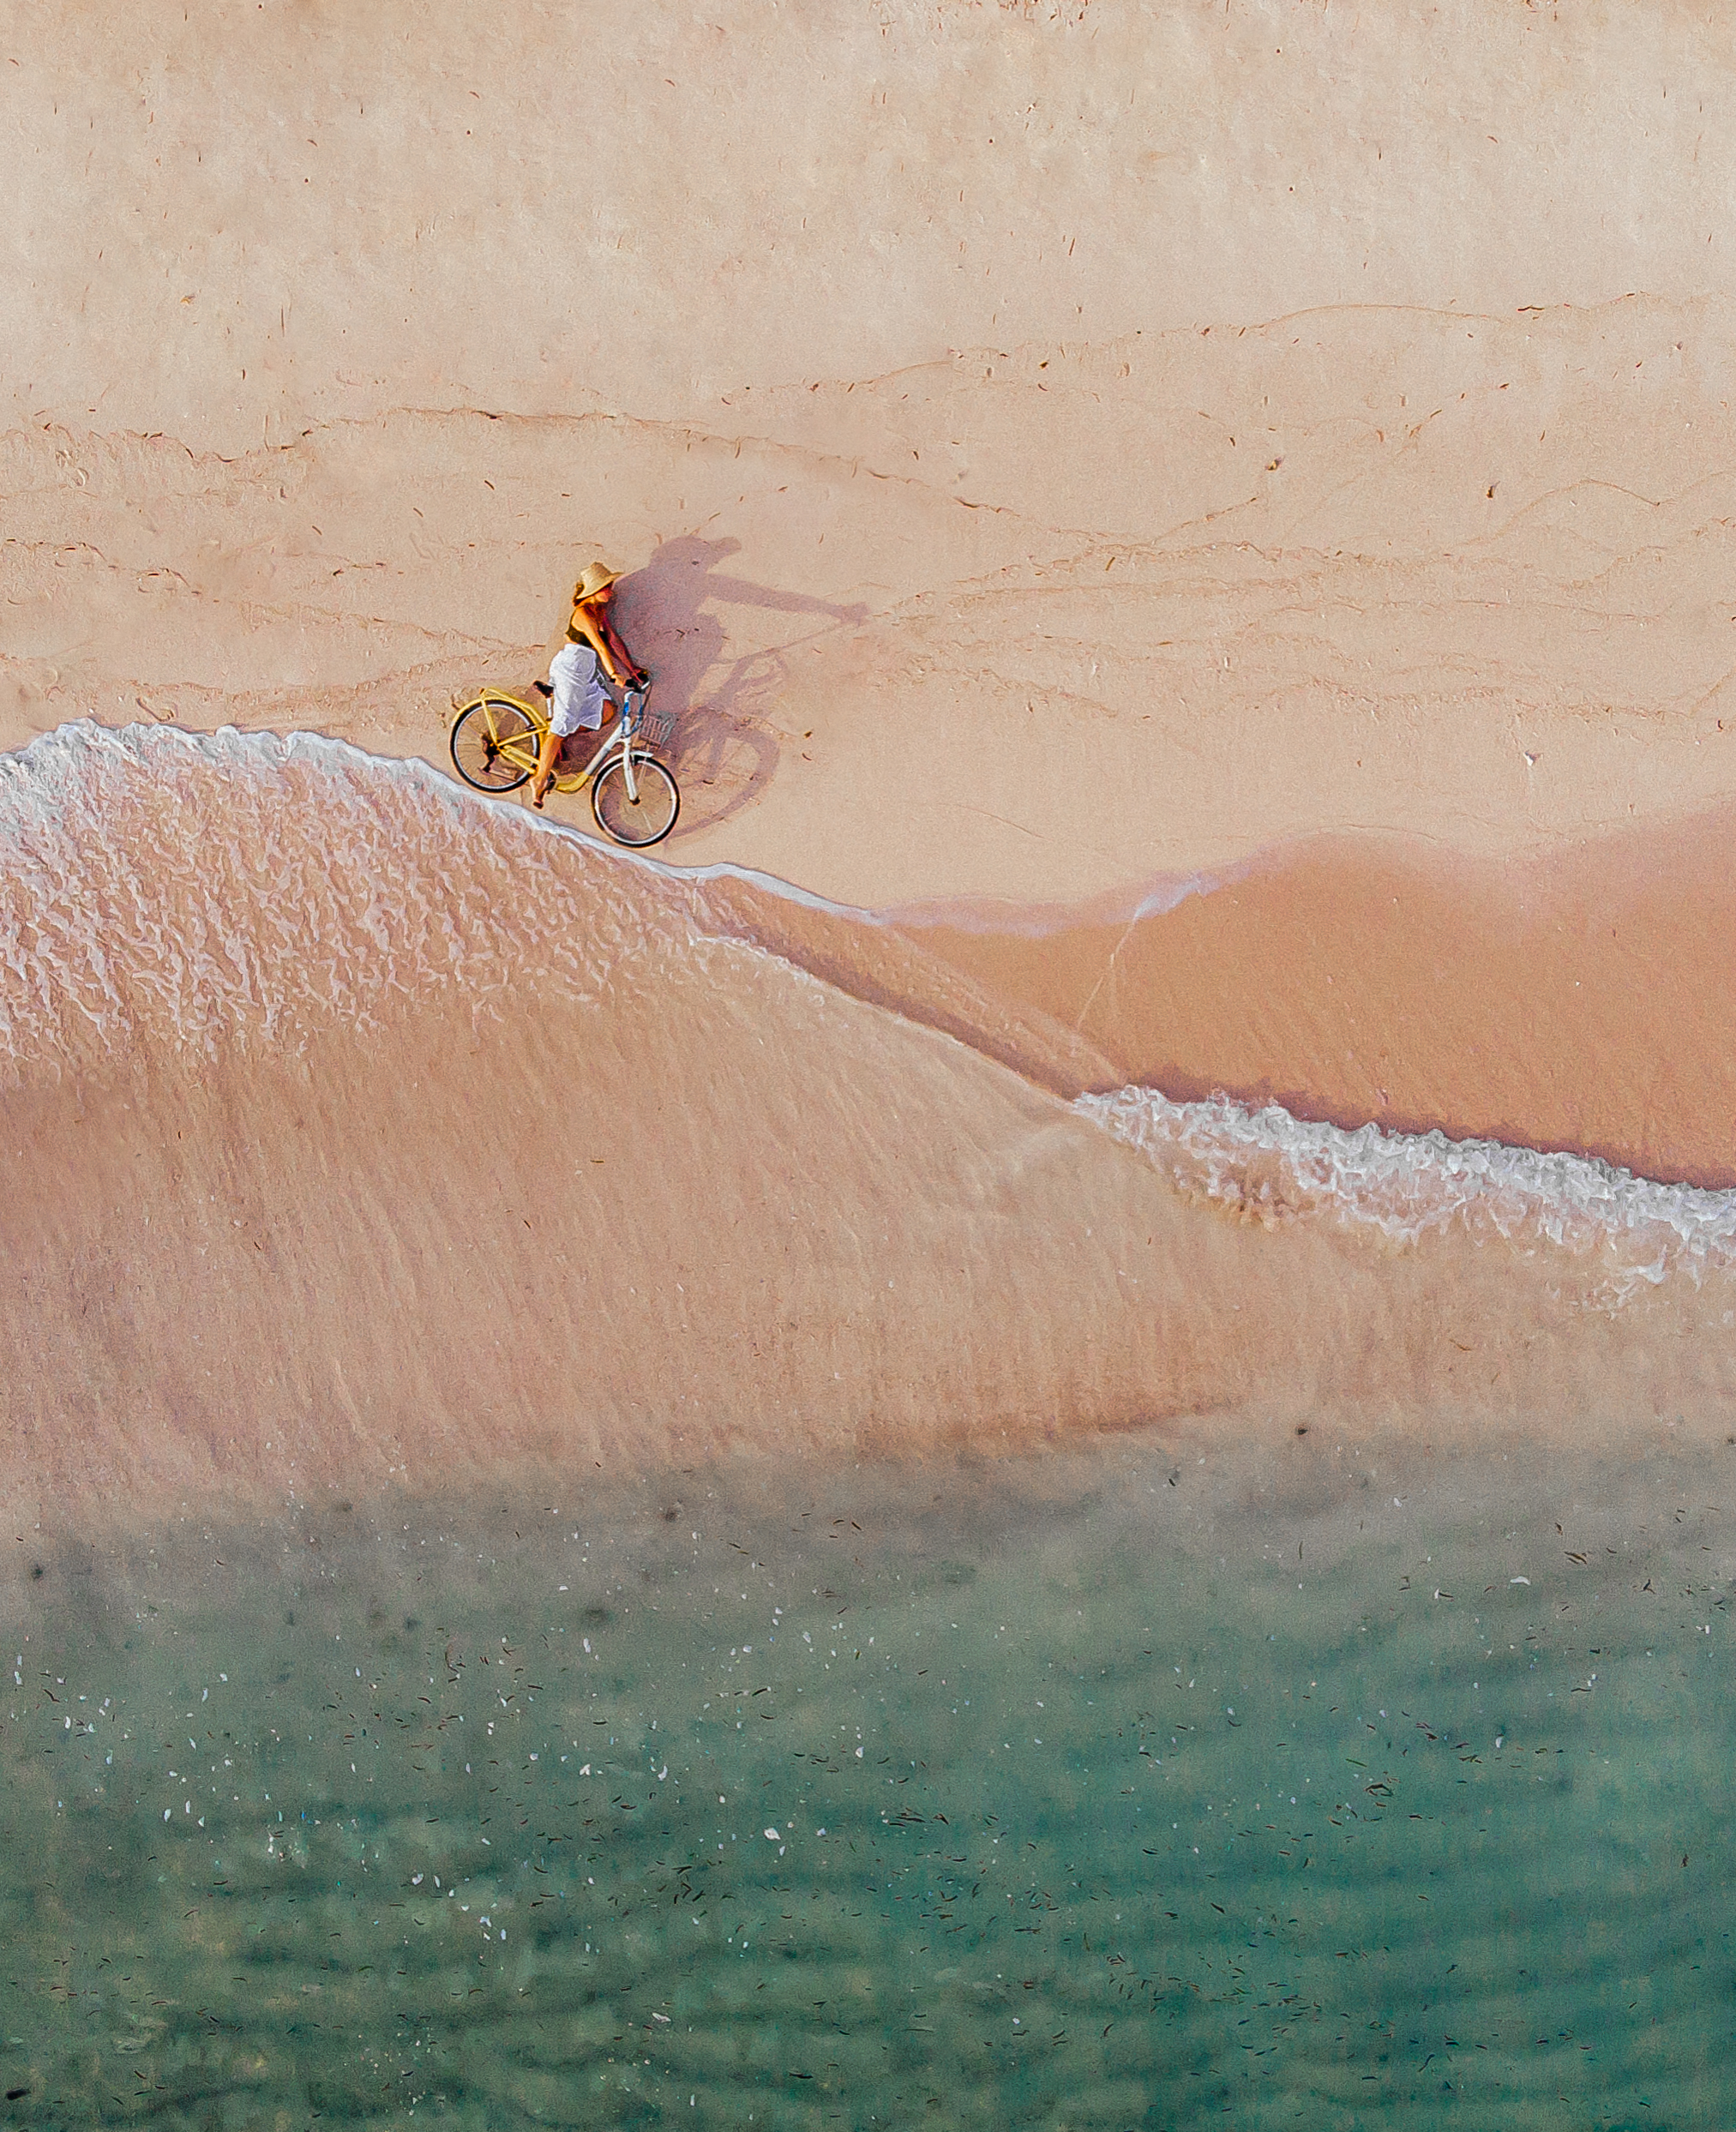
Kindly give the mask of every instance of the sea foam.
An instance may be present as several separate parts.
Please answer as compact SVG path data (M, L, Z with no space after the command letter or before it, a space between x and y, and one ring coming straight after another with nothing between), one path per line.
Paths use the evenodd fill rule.
M1655 1182L1595 1157L1475 1139L1454 1141L1438 1130L1419 1136L1389 1132L1373 1122L1354 1130L1300 1120L1276 1103L1253 1111L1221 1095L1203 1102L1177 1102L1145 1086L1128 1086L1113 1093L1083 1095L1073 1107L1114 1137L1142 1152L1180 1190L1267 1226L1323 1217L1405 1248L1457 1226L1473 1235L1547 1246L1580 1258L1595 1252L1608 1258L1611 1282L1601 1300L1619 1300L1641 1283L1661 1283L1671 1271L1736 1267L1736 1192Z
M488 1014L514 989L549 986L569 999L597 1001L623 960L655 952L663 976L674 977L694 936L683 914L645 869L598 868L603 856L575 838L550 837L515 808L471 796L421 761L384 763L322 736L185 732L171 727L111 729L77 720L0 759L0 1058L15 1079L89 1065L144 1041L208 1052L219 1042L296 1042L310 1026L338 1021L366 1030L385 1008L457 987L477 1014Z

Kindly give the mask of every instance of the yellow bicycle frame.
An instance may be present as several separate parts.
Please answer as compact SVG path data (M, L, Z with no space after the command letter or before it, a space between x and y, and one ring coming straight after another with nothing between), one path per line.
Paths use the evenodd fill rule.
M532 777L551 722L550 711L503 690L488 690L454 707L453 725L479 706L496 754L513 767ZM578 792L619 757L628 800L638 802L636 758L656 760L639 746L639 736L647 720L646 703L650 683L627 689L612 725L603 730L600 744L582 772L557 774L551 781L555 789L565 795ZM496 710L508 708L524 716L530 730L503 736L496 718Z
M496 688L456 706L452 724L479 703L490 742L502 760L534 777L542 744L551 724L549 709ZM556 790L566 795L581 791L606 753L601 749L582 772L557 772L552 782ZM502 737L495 714L496 708L509 708L523 714L531 730Z

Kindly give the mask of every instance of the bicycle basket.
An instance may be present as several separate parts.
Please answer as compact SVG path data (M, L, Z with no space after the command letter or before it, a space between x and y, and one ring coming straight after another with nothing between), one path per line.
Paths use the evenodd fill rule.
M667 744L673 734L676 720L672 713L651 707L642 702L634 739L653 750Z

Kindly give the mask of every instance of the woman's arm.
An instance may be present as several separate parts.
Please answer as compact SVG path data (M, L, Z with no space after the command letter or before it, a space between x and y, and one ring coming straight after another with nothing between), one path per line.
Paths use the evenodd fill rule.
M628 680L636 682L644 681L644 674L614 626L611 619L605 614L602 622L602 628L609 640L610 647ZM616 676L616 680L621 682L621 676Z

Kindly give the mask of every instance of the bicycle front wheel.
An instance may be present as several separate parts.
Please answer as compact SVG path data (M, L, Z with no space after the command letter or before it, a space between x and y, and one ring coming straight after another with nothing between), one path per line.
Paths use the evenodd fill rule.
M454 725L450 744L452 760L460 777L471 786L484 791L502 792L515 790L532 774L538 739L532 722L518 705L500 698L484 696L467 706Z
M637 800L629 797L623 760L619 755L594 779L592 806L598 827L613 840L628 847L640 848L659 843L674 827L679 808L679 791L672 774L650 754L635 749L632 756Z

